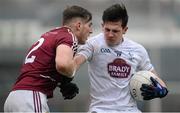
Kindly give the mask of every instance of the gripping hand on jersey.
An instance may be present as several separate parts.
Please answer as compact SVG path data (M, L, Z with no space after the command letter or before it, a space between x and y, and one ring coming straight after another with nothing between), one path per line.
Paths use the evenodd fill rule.
M79 89L76 84L71 82L73 78L69 78L65 76L62 76L63 80L59 86L60 90L60 92L61 92L64 99L72 99L79 93Z
M152 84L150 85L146 84L142 84L142 87L139 89L142 91L141 95L142 95L144 100L150 100L156 98L161 98L165 97L168 93L168 92L167 88L162 86L159 82L152 77L150 77L150 79L152 82Z

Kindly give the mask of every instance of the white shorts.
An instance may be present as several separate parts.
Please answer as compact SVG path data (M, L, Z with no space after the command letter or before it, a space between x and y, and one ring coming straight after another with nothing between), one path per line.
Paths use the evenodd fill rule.
M137 107L127 108L129 107L125 107L123 108L112 109L100 108L90 108L89 113L142 113Z
M24 112L39 113L45 113L49 112L49 108L47 104L47 99L46 95L42 93L37 91L25 90L15 90L17 91L12 91L8 96L4 105L4 112L22 112L20 113Z

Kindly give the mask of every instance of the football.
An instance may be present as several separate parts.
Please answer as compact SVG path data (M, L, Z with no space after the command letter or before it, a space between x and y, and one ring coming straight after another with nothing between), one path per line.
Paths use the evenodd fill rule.
M138 71L140 72L136 72L132 77L130 80L129 87L130 85L130 92L133 98L138 101L143 101L143 96L141 95L141 91L140 89L143 83L144 84L150 84L148 85L152 84L151 79L150 81L150 77L152 77L156 79L157 78L152 72L148 71Z

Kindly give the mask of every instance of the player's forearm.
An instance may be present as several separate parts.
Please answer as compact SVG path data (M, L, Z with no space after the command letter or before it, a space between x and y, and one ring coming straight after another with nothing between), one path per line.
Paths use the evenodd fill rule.
M73 52L71 48L69 46L61 44L61 45L58 46L56 52L56 56L55 60L56 64L56 68L59 73L64 75L68 77L73 77L73 72L74 74L76 67L75 69L75 64L73 58Z
M56 67L59 73L60 73L68 77L73 77L78 69L80 68L81 64L83 64L86 60L84 56L82 55L78 55L74 57L74 59L65 64L61 65L63 64L59 65L56 65Z
M76 69L77 71L84 62L85 64L86 59L83 55L77 54L74 58L74 60Z
M68 78L72 78L74 75L76 71L76 67L74 61L72 60L73 61L67 62L68 63L61 65L63 64L59 65L56 65L56 68L59 73L64 75L65 76L70 77Z

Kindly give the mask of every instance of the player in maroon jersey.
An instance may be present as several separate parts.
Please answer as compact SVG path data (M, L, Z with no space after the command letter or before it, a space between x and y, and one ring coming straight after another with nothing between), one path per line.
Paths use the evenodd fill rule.
M75 55L77 48L78 44L84 44L88 37L92 31L92 16L90 12L83 8L78 6L71 6L64 10L63 15L63 26L49 31L42 35L40 39L36 43L32 45L26 56L24 63L22 66L20 74L16 82L13 86L13 88L6 100L4 107L4 112L49 112L49 108L47 104L47 99L53 97L53 91L57 86L60 87L60 91L65 99L71 99L77 95L79 88L73 83L71 81L73 78L76 68L73 60L73 56Z

